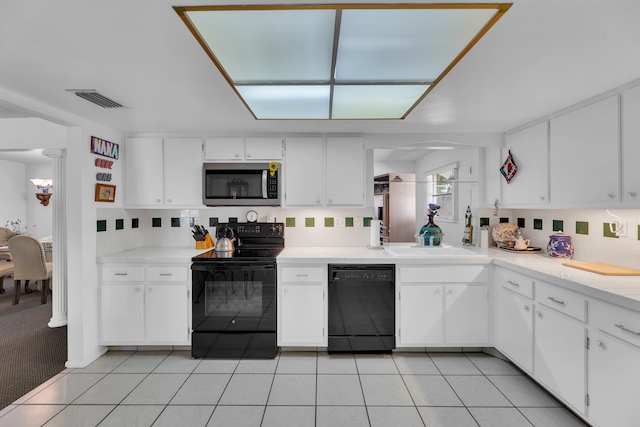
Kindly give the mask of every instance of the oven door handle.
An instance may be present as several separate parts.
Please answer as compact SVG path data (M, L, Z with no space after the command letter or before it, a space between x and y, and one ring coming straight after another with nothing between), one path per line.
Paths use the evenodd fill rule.
M271 264L263 265L265 264L239 263L208 263L198 264L194 263L191 267L192 271L260 271L275 270L275 265Z

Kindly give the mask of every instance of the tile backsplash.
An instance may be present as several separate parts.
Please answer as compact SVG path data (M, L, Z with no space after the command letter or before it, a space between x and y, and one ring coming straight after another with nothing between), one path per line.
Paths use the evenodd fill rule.
M504 217L509 216L509 222L515 224L522 223L526 226L520 228L525 237L531 239L531 246L541 247L545 253L550 236L562 228L562 232L571 236L575 250L573 260L582 261L603 262L633 268L640 269L640 210L634 209L615 209L610 212L620 218L626 230L626 236L617 236L610 232L609 224L617 220L604 209L586 210L509 209L500 209L499 217L493 216L493 209L479 209L479 215L483 218L488 218L491 226L501 222Z

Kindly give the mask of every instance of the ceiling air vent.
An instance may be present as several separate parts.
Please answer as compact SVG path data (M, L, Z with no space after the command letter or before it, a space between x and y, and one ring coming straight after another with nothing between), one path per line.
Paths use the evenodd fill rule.
M119 103L112 100L94 90L66 90L69 92L73 92L78 96L84 99L104 108L120 108L124 106Z

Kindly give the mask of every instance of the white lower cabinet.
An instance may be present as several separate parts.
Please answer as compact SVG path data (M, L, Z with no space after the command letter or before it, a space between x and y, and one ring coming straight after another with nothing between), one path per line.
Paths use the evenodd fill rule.
M327 272L326 265L322 266L317 265L307 266L279 266L278 279L278 322L277 345L282 346L327 346L327 304L326 300L327 280Z
M585 413L586 383L586 329L583 323L568 317L556 311L537 304L535 316L535 343L534 366L534 377L540 382L563 399L571 407L581 413Z
M534 289L534 280L524 275L497 266L494 271L495 286L497 290L495 302L495 324L494 335L496 348L507 356L513 362L528 373L533 374L534 340L534 309L535 305L533 301Z
M509 357L510 360L530 374L533 373L533 359L534 353L533 349L534 341L533 333L534 315L534 303L529 299L514 293L504 288L499 288L496 303L496 324L495 337L497 349Z
M189 345L190 320L189 315L190 296L189 265L157 266L106 265L101 267L100 304L100 334L99 341L101 345Z
M487 266L479 265L442 266L398 266L397 287L399 289L397 307L398 347L404 347L452 345L463 346L478 346L488 343L488 305Z
M640 406L637 401L640 394L640 314L609 304L602 303L595 306L590 306L590 310L593 314L590 319L590 342L588 370L589 408L589 418L596 427L608 427L637 426L640 419Z

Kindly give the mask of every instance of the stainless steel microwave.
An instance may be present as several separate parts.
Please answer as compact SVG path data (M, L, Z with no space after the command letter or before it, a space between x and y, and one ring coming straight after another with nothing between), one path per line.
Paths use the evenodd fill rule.
M203 163L203 204L207 206L255 206L259 205L276 206L281 206L279 172L281 172L279 163L273 162L269 163Z

